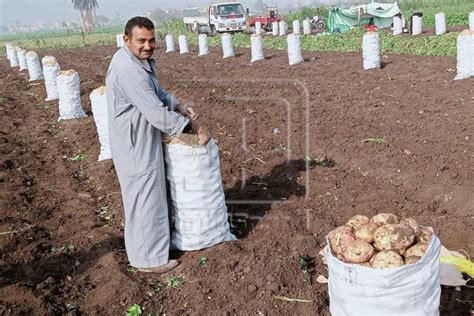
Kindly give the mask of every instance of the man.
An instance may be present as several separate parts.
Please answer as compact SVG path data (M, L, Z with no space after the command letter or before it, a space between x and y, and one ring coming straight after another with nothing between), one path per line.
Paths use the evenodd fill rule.
M169 218L166 191L166 184L161 132L177 137L183 132L197 132L200 142L204 144L209 140L209 134L195 122L197 116L192 109L180 104L176 99L161 88L157 78L155 61L151 59L155 46L154 24L148 19L143 17L134 17L126 23L124 39L126 45L115 54L108 69L106 80L109 126L109 136L113 160L121 188L125 214L125 244L130 264L143 272L163 273L178 265L177 260L169 260L170 235Z

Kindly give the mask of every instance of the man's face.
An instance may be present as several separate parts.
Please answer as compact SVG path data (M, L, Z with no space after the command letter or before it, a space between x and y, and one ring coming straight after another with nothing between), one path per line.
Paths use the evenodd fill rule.
M149 30L146 28L141 28L136 26L132 30L132 34L129 38L126 34L124 37L126 43L131 52L139 59L147 59L151 57L156 46L155 39L155 34L154 30Z

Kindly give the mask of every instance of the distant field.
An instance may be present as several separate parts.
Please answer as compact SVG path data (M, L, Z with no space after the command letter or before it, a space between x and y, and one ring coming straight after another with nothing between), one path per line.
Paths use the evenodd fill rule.
M111 45L115 45L115 34L123 31L121 27L110 28L98 30L92 33L83 34L77 31L71 32L64 31L42 32L5 36L0 37L0 52L5 52L5 42L11 42L26 49L66 48ZM402 36L392 36L386 33L382 33L382 49L384 53L443 56L454 56L456 52L456 42L457 32L453 32L440 36L420 36L416 37ZM426 28L434 28L434 15L439 12L445 12L448 26L457 30L468 24L469 11L474 11L474 1L470 0L400 0L399 5L407 19L414 11L420 11L424 13L423 23ZM359 51L361 46L361 39L364 31L360 29L355 29L350 32L342 34L329 34L321 36L302 36L302 46L304 50L315 51L335 51L340 52ZM157 30L158 37L162 39L167 32L177 35L182 34L188 35L191 44L197 44L197 35L187 31L184 25L179 19L159 26ZM305 7L300 10L288 13L284 15L287 20L303 19L319 13L326 21L329 9L325 7ZM264 39L264 48L286 49L286 37L268 37ZM235 34L233 44L237 47L250 47L250 40L247 34ZM210 46L220 45L220 36L209 38Z

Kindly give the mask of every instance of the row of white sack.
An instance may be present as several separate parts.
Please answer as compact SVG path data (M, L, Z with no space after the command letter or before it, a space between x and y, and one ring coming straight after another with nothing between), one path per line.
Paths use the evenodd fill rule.
M86 115L83 110L81 105L80 86L80 79L79 75L76 71L72 70L61 71L59 64L54 56L45 56L40 60L38 55L35 51L30 51L25 54L23 49L14 46L10 44L6 44L7 54L7 58L10 62L11 67L19 67L20 71L28 70L29 74L29 81L45 80L46 97L45 101L59 100L59 120L64 120L85 117ZM26 58L26 67L23 59Z
M458 35L457 42L457 74L454 80L463 79L474 77L474 31L465 30ZM365 70L380 68L381 64L381 54L380 35L376 32L367 32L363 37L363 66Z

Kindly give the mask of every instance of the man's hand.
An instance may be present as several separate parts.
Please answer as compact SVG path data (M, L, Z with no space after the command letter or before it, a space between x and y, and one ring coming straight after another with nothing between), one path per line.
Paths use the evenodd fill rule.
M198 116L195 112L192 107L190 107L183 105L179 104L176 108L176 111L182 115L186 117L188 117L193 120L195 120L199 117Z

